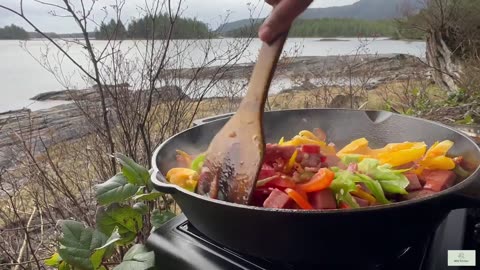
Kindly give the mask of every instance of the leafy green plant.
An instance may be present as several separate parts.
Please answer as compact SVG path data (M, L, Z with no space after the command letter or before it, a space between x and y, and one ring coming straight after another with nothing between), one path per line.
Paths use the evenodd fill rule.
M471 125L475 123L475 122L471 114L467 113L464 117L463 119L457 121L458 124Z
M447 98L446 104L451 106L455 106L462 103L466 102L468 99L469 98L466 90L464 89L460 89L456 92L452 93L448 95L448 100Z
M95 228L87 227L83 223L71 220L59 220L59 225L61 233L57 252L44 262L48 266L63 270L106 270L112 264L115 270L132 269L150 269L154 267L155 261L154 253L147 248L144 244L147 235L155 229L175 216L173 212L166 210L160 210L161 200L165 202L163 194L154 190L149 180L151 175L148 170L122 154L114 155L121 166L121 172L105 182L95 186L95 192L98 205Z

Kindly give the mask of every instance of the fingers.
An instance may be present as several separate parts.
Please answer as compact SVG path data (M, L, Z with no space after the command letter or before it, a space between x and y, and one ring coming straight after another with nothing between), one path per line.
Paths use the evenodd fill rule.
M278 35L286 31L290 26L296 17L297 17L310 5L313 0L266 0L269 4L276 5L273 10L271 14L262 25L259 30L259 38L266 43L270 43L275 40Z
M274 6L279 2L281 1L279 0L266 0L264 1L270 5Z

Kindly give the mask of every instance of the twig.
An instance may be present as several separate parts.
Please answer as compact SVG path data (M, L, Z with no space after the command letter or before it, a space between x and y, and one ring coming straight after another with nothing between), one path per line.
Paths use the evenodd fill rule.
M34 216L35 216L37 209L37 207L35 207L32 212L26 226L26 231L24 240L20 249L18 257L16 261L20 264L26 250L27 243L29 239L28 234L28 229L30 226ZM20 266L18 265L17 264L14 268L14 270L18 270Z
M22 266L26 264L29 264L35 262L35 260L28 260L28 261L13 263L8 263L0 264L0 267L7 266ZM45 258L41 258L38 260L46 260L50 258L51 257L47 257Z

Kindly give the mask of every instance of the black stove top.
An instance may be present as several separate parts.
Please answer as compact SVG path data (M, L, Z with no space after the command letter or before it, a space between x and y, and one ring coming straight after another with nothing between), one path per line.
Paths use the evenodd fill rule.
M227 269L232 270L243 269L247 270L268 269L282 270L293 269L321 269L317 266L292 264L269 261L265 259L242 255L221 246L215 243L204 236L190 224L183 214L166 223L149 237L147 245L155 251L156 257L156 263L159 269L168 270L178 269L187 270L206 270ZM448 250L465 250L468 245L465 240L469 236L467 230L467 209L460 209L451 212L438 229L429 239L407 249L398 257L383 265L374 265L366 266L352 265L352 269L359 270L456 270L460 267L447 267L447 256ZM348 253L345 258L348 259Z

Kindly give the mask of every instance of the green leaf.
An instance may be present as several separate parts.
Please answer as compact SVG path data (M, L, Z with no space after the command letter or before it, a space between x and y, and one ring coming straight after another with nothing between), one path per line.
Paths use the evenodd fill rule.
M95 249L94 253L92 254L91 259L93 265L95 269L99 268L103 260L111 256L114 250L114 244L122 238L118 232L118 228L116 226L115 228L110 237L109 237L104 245L100 247Z
M101 184L95 185L96 198L100 205L107 205L112 203L123 202L134 195L138 191L140 187L135 185L128 182L126 178L123 174L118 174L113 177L107 181Z
M136 244L126 253L121 264L115 267L114 270L129 270L133 269L138 270L144 270L152 268L155 266L155 256L153 251L149 251L145 246L140 244Z
M88 270L95 269L90 258L94 252L95 249L104 245L107 241L107 236L100 232L91 228L85 227L82 223L70 220L61 221L62 232L62 236L60 239L60 246L58 252L62 259L67 263L75 267L76 268Z
M148 213L148 207L145 203L141 202L138 202L133 205L133 209L140 213L140 214L144 215Z
M64 261L62 262L61 262L58 268L60 270L71 270L71 268L69 264Z
M135 195L133 198L134 200L143 201L153 201L157 199L163 195L163 193L156 191L152 191L152 192L144 194Z
M48 266L58 267L63 260L59 254L58 253L54 253L50 258L45 260L44 263Z
M151 224L156 228L158 228L165 223L171 219L176 216L173 212L169 211L162 211L162 212L157 209L152 212L151 220Z
M101 232L110 235L116 227L118 227L118 231L122 238L119 242L121 244L127 244L135 239L136 235L143 227L143 222L142 215L138 212L129 206L120 207L119 205L113 204L107 208L101 207L97 213L96 220L97 226Z
M118 153L115 156L122 166L122 172L125 176L127 179L129 183L139 185L148 185L149 183L150 174L147 169L138 164L134 161L128 157L122 154Z
M467 114L462 120L457 121L457 123L461 124L470 125L474 123L474 119L472 118L471 114Z

